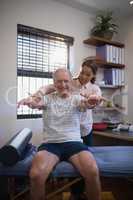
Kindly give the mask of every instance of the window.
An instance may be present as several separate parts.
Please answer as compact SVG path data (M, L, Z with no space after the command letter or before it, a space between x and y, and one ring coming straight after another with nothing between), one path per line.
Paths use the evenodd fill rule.
M70 47L73 43L73 38L71 37L55 33L38 29L32 27L24 26L19 24L17 27L17 69L18 91L18 97L17 101L26 97L31 94L32 94L42 86L52 83L52 72L61 67L69 68L69 55ZM33 110L25 106L21 106L17 111L17 118L36 118L41 117L41 111L35 109Z

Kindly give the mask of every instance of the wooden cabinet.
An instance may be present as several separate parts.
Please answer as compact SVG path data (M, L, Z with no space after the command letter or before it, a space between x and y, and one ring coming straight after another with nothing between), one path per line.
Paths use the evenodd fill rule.
M120 132L114 132L110 130L106 129L108 130L102 131L93 131L93 145L96 146L116 146L120 145L119 146L123 145L132 146L133 144L133 134L125 131L124 133L124 131Z

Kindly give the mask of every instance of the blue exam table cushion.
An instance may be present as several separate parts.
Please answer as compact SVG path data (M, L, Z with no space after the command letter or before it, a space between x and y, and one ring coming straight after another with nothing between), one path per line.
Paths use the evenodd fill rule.
M129 176L133 177L133 146L107 146L103 147L90 147L88 148L95 158L102 176L111 177L129 177ZM27 176L31 165L32 160L37 151L36 147L32 145L28 145L27 149L24 153L22 159L18 163L11 167L4 166L1 162L0 164L0 176ZM80 175L77 171L70 163L66 162L60 162L55 168L51 175L55 177L73 177L80 176Z

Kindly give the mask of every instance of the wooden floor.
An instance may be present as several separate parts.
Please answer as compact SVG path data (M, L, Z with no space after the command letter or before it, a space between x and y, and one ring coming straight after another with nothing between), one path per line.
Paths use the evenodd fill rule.
M110 192L102 192L102 200L115 200L115 199L112 193ZM62 196L62 200L69 200L70 198L70 193L68 192L64 192ZM59 200L58 197L56 198L55 199L55 200ZM59 197L59 198L60 198L61 197Z
M102 195L102 200L133 200L133 181L132 179L130 180L119 178L120 179L108 178L101 178L102 188L102 192L101 197ZM70 181L72 184L72 182L76 180L76 179L72 179L71 181L67 179L57 179L51 180L51 179L47 182L46 187L46 199L49 200L69 200L70 198ZM28 191L22 194L17 198L11 198L11 200L29 200L29 190L26 190ZM87 198L84 198L84 200L87 200ZM78 179L82 180L80 178L76 178ZM69 185L69 187L65 187ZM63 188L63 190L60 189Z
M52 200L69 200L70 198L70 193L69 192L65 192L61 195L60 193L60 195L56 195ZM102 199L100 200L115 200L115 199L112 194L111 192L102 192ZM24 197L19 199L22 200L29 200L29 197L27 196Z
M102 192L102 200L115 200L115 199L112 193L110 192Z

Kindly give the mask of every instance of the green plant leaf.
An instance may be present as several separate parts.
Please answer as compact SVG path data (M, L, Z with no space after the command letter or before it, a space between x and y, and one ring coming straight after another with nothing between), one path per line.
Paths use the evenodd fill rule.
M103 34L108 32L112 33L117 33L118 27L118 26L114 21L113 16L113 12L109 10L104 10L102 11L98 11L96 15L95 24L93 28L91 30L91 34L97 35L101 36L99 35L105 35Z

